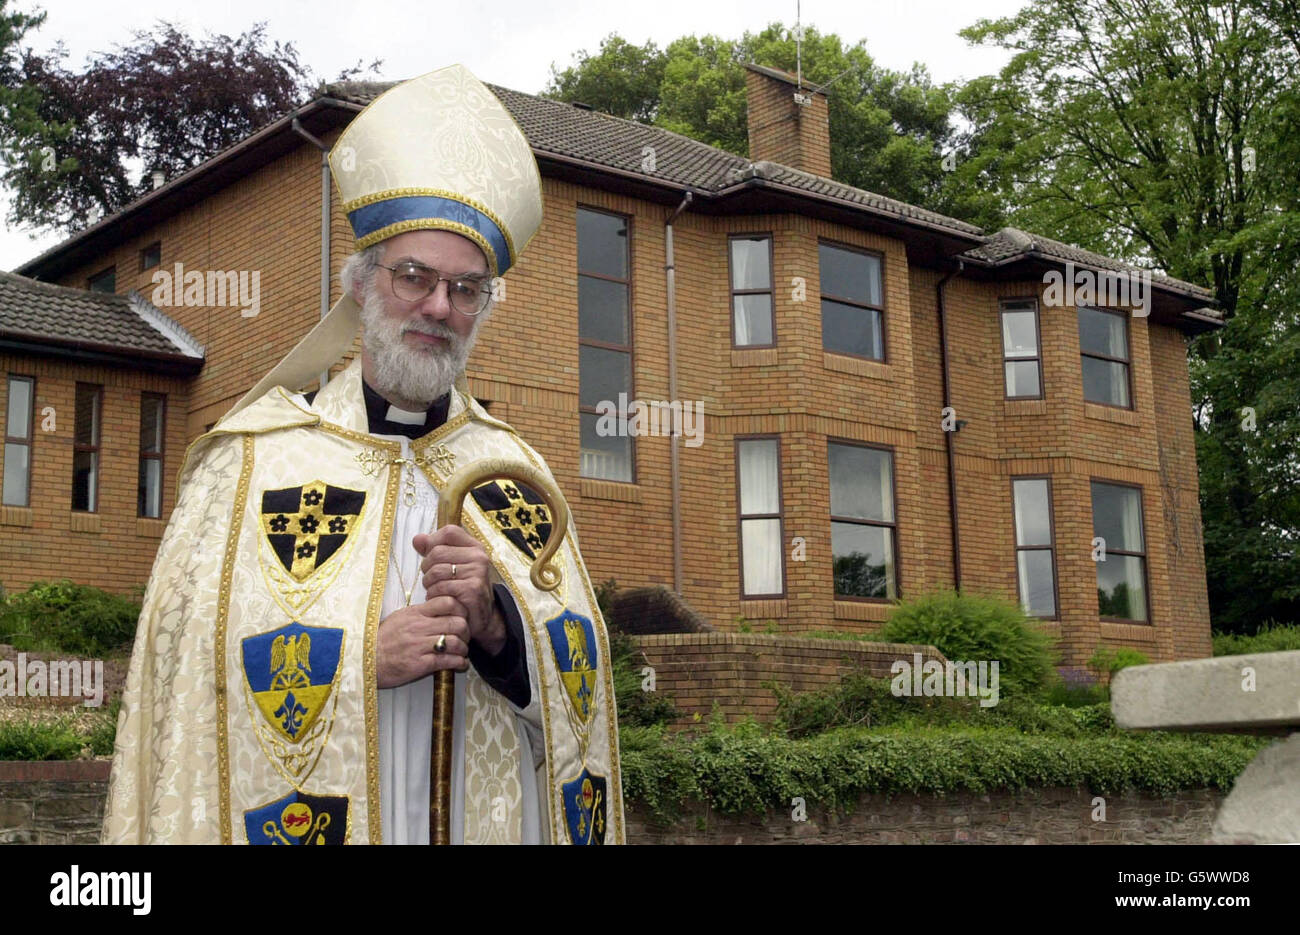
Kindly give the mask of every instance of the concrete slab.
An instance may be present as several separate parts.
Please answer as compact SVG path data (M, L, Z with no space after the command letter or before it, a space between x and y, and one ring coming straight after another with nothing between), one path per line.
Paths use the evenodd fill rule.
M1300 729L1300 650L1214 658L1123 668L1113 677L1110 688L1112 712L1119 727L1130 729L1267 733L1283 734Z

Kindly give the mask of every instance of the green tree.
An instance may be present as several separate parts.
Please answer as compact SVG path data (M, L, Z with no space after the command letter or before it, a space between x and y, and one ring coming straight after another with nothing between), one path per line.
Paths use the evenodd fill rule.
M604 39L598 53L579 52L571 66L553 73L544 95L567 101L577 100L611 114L656 125L741 155L749 155L744 65L751 62L796 73L796 42L787 27L775 22L758 33L746 32L735 40L712 35L680 37L660 52L652 43L636 47L614 34ZM803 30L800 53L803 78L810 87L824 87L828 96L833 176L838 180L912 203L942 209L947 193L941 161L944 152L956 145L957 137L949 119L953 108L948 87L935 85L920 64L904 74L877 66L861 40L851 46L838 36L808 27Z

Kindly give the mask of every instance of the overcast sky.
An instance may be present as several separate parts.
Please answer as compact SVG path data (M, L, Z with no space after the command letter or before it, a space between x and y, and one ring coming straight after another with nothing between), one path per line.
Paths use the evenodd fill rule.
M9 7L28 12L40 7L49 13L44 25L27 39L42 52L62 40L69 52L69 67L82 67L87 55L128 41L133 30L145 29L163 18L196 33L238 34L265 20L269 39L293 42L301 60L319 78L331 80L345 67L382 58L380 79L405 79L457 61L465 65L481 79L534 94L546 85L552 64L563 69L578 50L596 51L603 37L613 32L638 45L650 39L662 47L681 35L710 33L731 38L778 21L790 25L796 20L796 0L720 0L703 4L695 0L563 0L554 4L530 0L495 0L482 15L468 2L458 15L451 4L372 0L362 3L324 0L277 2L238 0L178 7L174 0L139 0L116 8L99 0L13 0ZM922 62L938 82L996 72L1007 59L1002 50L970 47L956 32L980 18L995 18L1015 13L1028 0L803 0L802 22L851 43L861 39L878 65L901 70ZM61 235L32 236L6 227L0 239L0 268L11 269L60 241ZM7 216L9 199L0 192L0 213Z

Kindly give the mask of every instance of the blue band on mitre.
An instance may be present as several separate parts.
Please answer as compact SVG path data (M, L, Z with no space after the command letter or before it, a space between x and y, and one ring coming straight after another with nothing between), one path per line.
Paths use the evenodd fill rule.
M392 225L408 221L439 219L462 224L480 233L491 246L496 254L497 276L502 274L513 264L507 241L502 231L489 217L473 207L452 199L435 196L409 196L389 199L361 206L348 214L357 241L372 233Z

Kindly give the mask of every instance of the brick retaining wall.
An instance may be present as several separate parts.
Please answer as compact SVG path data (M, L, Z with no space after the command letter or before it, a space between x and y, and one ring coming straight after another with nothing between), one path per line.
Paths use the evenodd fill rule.
M1206 843L1224 794L1209 789L1186 790L1164 799L1135 793L1106 797L1106 822L1094 822L1094 795L1083 789L1048 789L984 794L865 796L851 814L834 816L815 806L808 806L806 821L793 821L789 811L762 816L722 816L696 804L670 828L657 827L641 809L628 809L629 842L634 844L929 843ZM109 770L108 760L36 763L0 762L0 844L95 843L98 839Z
M775 713L776 695L766 683L773 682L795 692L817 691L834 686L840 677L855 669L864 669L875 677L890 678L890 664L899 659L912 663L914 653L921 653L923 660L946 660L933 646L826 639L770 634L716 632L644 635L635 638L645 657L645 663L654 669L656 691L671 699L688 721L696 712L709 717L715 702L729 723L749 714L761 721L770 721Z

